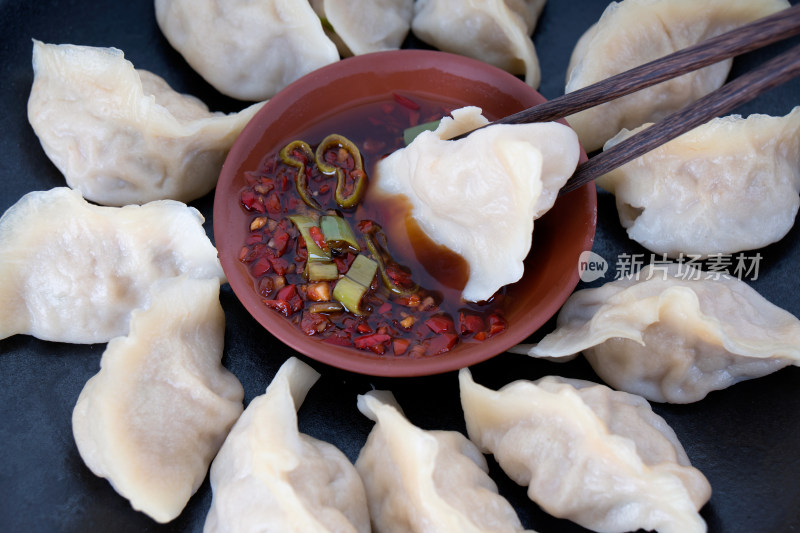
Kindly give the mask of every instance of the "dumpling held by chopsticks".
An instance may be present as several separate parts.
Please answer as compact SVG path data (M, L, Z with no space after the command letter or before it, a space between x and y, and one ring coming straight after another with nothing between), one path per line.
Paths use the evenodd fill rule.
M453 111L452 118L444 118L436 131L424 131L407 147L392 154L377 164L374 186L379 194L404 195L412 206L409 214L431 240L462 256L468 262L470 274L461 296L468 301L486 301L502 286L519 280L523 273L523 261L531 247L534 222L553 206L559 191L576 168L581 152L576 134L567 126L556 122L513 125L493 125L472 133L464 139L452 141L445 140L488 123L477 107L468 107Z

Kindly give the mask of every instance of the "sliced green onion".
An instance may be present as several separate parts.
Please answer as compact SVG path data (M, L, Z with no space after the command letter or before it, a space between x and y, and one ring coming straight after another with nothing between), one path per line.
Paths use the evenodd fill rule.
M305 276L308 281L329 281L338 279L339 275L338 269L335 263L324 261L308 261L306 264Z
M293 222L300 232L305 242L308 253L308 261L320 261L329 262L331 258L330 254L318 246L310 234L310 229L317 226L317 222L311 217L304 215L292 215L287 217Z
M418 135L424 131L432 131L436 129L440 123L440 119L435 121L429 122L416 125L405 129L403 134L404 142L406 146L410 144Z
M321 217L320 222L320 227L324 236L326 243L332 248L342 252L349 251L356 254L360 251L360 247L354 234L347 220L341 217L333 215L326 215Z
M340 279L336 284L333 291L333 298L339 302L348 310L358 315L364 315L368 313L360 308L360 304L361 300L368 290L376 274L378 266L377 262L364 255L359 254L353 262L344 277Z
M378 268L378 263L364 255L359 254L355 259L348 270L345 275L354 281L368 288L372 283Z
M367 291L367 287L355 281L348 277L342 277L336 284L333 291L333 295L334 299L341 303L347 310L357 315L362 315L366 314L360 307L361 300Z

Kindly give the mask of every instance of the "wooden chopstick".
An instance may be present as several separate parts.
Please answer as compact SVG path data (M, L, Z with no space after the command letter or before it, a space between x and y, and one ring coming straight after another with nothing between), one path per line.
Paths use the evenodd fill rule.
M800 3L748 24L578 90L487 124L518 124L556 120L732 57L755 50L784 39L800 34ZM631 160L706 122L715 117L730 111L760 94L800 74L800 46L796 46L748 74L741 76L663 120L579 165L573 175L560 191L559 196L572 191ZM466 137L471 131L452 138L457 139Z
M758 95L800 74L800 45L797 45L754 70L737 78L671 115L579 165L573 175L558 193L562 195L576 189L633 159L706 122L712 118L721 115L754 98Z
M758 20L645 64L544 103L497 120L491 124L514 124L556 120L640 90L731 57L755 50L784 39L800 34L800 3Z

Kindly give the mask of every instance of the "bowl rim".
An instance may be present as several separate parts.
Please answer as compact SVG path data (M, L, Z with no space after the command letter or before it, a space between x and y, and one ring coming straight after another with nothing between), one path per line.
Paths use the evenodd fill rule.
M432 68L465 77L464 71L481 79L487 79L525 100L533 99L538 103L546 101L540 93L512 74L476 59L437 50L402 49L376 52L346 58L318 69L293 82L265 103L243 129L227 155L222 167L214 198L213 211L213 229L220 260L229 284L237 298L256 321L282 343L299 353L330 366L360 374L385 377L414 377L444 373L479 363L501 354L533 334L555 315L580 281L577 263L555 294L538 310L539 319L523 330L507 330L491 340L491 350L479 349L488 342L461 344L458 349L439 355L423 358L381 356L349 347L339 346L306 336L286 318L264 306L249 280L249 275L237 258L241 243L230 243L223 229L239 207L238 203L230 202L229 189L239 173L242 163L256 147L249 140L260 139L266 130L264 123L273 113L280 114L320 86L364 71L367 65L371 74L378 76L385 72L414 71ZM564 196L560 201L569 196L585 207L580 212L589 214L581 246L581 250L591 250L595 237L597 214L596 185L590 183ZM581 161L587 158L581 147Z

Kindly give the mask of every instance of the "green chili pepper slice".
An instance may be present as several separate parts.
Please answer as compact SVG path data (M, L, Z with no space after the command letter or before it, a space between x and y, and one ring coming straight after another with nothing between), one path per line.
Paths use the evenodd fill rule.
M380 226L373 224L370 230L364 233L365 242L369 251L378 264L378 267L383 285L392 292L401 296L409 296L416 293L420 286L412 280L407 275L391 256L387 250L385 234ZM397 283L401 277L407 282L403 284ZM397 275L402 273L402 277Z
M331 134L324 138L317 148L316 153L316 162L321 172L328 175L336 175L337 182L334 197L338 205L343 208L352 208L358 204L366 191L367 177L363 167L363 161L359 150L353 142L339 134ZM340 164L338 159L334 162L328 162L325 158L325 153L332 149L338 149L340 154L342 150L353 159L353 169L348 171ZM351 194L346 194L347 182L347 174L354 180Z
M296 189L299 195L306 204L315 209L321 209L320 205L313 197L308 187L307 165L315 161L315 155L308 143L300 140L295 140L286 145L278 154L282 162L290 166L297 168L295 179Z
M336 313L344 311L345 309L343 305L339 302L330 301L326 302L315 302L310 304L307 309L311 313Z

